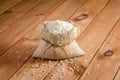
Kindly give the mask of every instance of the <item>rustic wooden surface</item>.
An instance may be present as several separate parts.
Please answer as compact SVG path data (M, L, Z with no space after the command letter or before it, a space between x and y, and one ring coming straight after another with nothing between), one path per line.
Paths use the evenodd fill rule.
M13 1L9 0L0 0L0 14L4 13L6 11L10 8L12 7L21 1L22 0L11 0Z
M1 0L0 3L0 16L0 80L56 80L120 80L120 42L120 31L119 33L120 27L120 0L12 0L14 1L6 0ZM37 47L40 40L39 34L38 34L37 30L38 24L42 24L44 21L51 20L57 20L55 19L66 20L71 20L76 23L80 25L81 33L81 34L77 40L77 41L79 45L86 53L84 56L75 58L70 61L66 60L57 61L43 60L42 63L40 59L34 59L31 57Z

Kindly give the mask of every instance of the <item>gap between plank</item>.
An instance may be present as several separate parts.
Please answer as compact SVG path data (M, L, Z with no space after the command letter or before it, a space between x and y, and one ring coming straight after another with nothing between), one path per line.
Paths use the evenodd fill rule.
M97 16L101 13L108 4L110 1L111 0L108 0L108 1L105 5L100 11L96 16L95 14L95 16L92 20L87 26L90 24L92 23L92 22L96 17ZM87 27L81 32L81 34L78 38L78 39L82 37L82 35L87 28Z
M58 3L59 5L49 11L47 15L46 14L44 18L43 16L43 20L42 18L41 23L44 19L45 18L53 11L63 3L64 3L65 0L61 1L63 2ZM3 52L4 53L0 55L0 57L5 53L12 47L17 43L17 41L18 41L24 36L32 30L34 27L32 29L27 32L26 33L26 34L25 34L20 38L18 40L7 49ZM40 2L44 0L41 0L39 3L32 8L26 13L22 16L20 18L27 14L27 13L38 5L39 5ZM10 26L11 25L19 19L18 17L18 19L9 25ZM26 26L25 30L27 28ZM29 25L28 24L28 26L29 26Z
M58 4L55 8L51 9L48 13L50 13L46 15L41 21L41 23L44 19L45 18L53 11L58 7L66 1L64 0L62 2L58 3ZM7 52L7 50L8 50L12 47L24 36L29 32L32 31L32 30L34 27L25 34L18 40L11 46L3 53ZM11 77L10 76L8 80L20 69L31 57L32 55L21 65L21 67L16 70L13 74L12 76L11 74ZM37 6L36 4L35 8ZM2 56L1 54L0 58ZM38 5L39 5L39 4L38 3ZM53 67L54 67L54 66L53 65Z
M83 72L81 76L79 76L78 80L80 80L81 77L87 69L96 55L97 55L97 53L100 49L109 36L110 34L114 29L117 23L119 22L120 18L119 16L119 18L115 23L112 28L109 32L108 34L101 44L98 48L96 52L95 53L95 54L90 61L88 66L87 67ZM113 78L113 80L114 80L114 79Z
M42 3L40 2L44 0L42 0L36 5L34 6L23 15L14 21L9 25L7 26L10 26L15 22L25 15L29 12L34 8L39 5L39 3ZM9 48L2 52L2 54L0 54L0 57L8 50L13 46L14 46L14 45L19 39L14 43L14 44L9 47ZM20 39L21 39L21 38L20 37Z
M42 19L40 23L43 21L44 21L45 18L51 13L53 12L51 11L53 11L67 0L63 0L65 1L61 2L61 4L60 4L53 9L53 10L49 11L49 14L48 14ZM21 67L17 69L15 73L14 72L12 76L11 74L11 77L8 79L12 79L11 78L24 64L33 56L31 55L21 66ZM44 80L44 79L49 73L57 64L59 62L56 62L56 63L49 71L45 73L46 76L42 77L44 78L40 80ZM88 0L84 1L82 5L75 10L74 12L67 20L71 18L74 14L75 12L76 14L76 12L79 8L85 4L85 2L88 2L86 1ZM18 40L12 45L9 49L17 43L20 39L31 31L32 31L32 29L36 28L34 27L25 34ZM35 26L38 25L37 23ZM8 50L7 48L6 52Z
M12 22L8 25L6 26L8 27L4 26L7 28L4 29L3 30L3 31L10 26L13 24L22 17L24 16L33 9L37 6L40 4L38 3L40 3L44 0L39 0L41 1L37 3L37 4L27 11L25 11L27 12L23 14L22 12L23 15L18 18ZM11 9L10 7L10 11L13 7L14 9L14 5ZM2 55L1 53L0 57ZM16 5L15 4L15 6L16 6ZM9 9L8 8L8 10L9 10ZM3 53L4 53L4 52L3 51Z
M2 9L0 9L0 15L2 14L9 9L12 7L16 5L22 0L16 0L16 1L14 1L11 4L6 4L9 5L9 7L8 6L6 8L3 8L3 10ZM4 5L2 5L2 8ZM4 1L4 0L3 0ZM6 1L6 0L5 1Z
M87 25L91 24L91 23L96 17L97 16L101 13L108 4L110 1L111 0L108 0L104 7L100 10L100 12L96 15L95 16L92 21L89 21L91 22ZM112 28L106 37L104 41L103 39L103 43L101 43L100 48L104 42L113 29L114 28ZM90 59L90 64L92 60L96 54L99 49L95 52L95 54L91 60ZM87 27L81 32L81 36L87 28ZM74 14L79 8L71 15L71 18ZM82 76L82 73L83 75L85 71L84 71L79 75ZM53 68L59 63L57 62ZM115 25L116 25L118 21L116 21ZM43 80L47 77L46 75ZM77 37L80 38L82 36ZM87 2L89 0L85 1ZM50 72L52 70L51 68ZM84 2L83 5L85 4ZM77 79L79 80L79 78ZM48 73L49 75L49 72Z
M113 80L115 80L116 77L120 70L120 66L119 66L116 73L115 74L113 78Z

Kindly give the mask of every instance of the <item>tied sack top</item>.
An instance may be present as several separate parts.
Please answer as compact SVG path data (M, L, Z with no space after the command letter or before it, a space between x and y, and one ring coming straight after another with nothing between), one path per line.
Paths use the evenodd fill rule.
M76 40L79 35L79 30L78 28L74 23L65 21L57 20L53 21L48 21L46 22L42 25L40 25L39 30L39 32L42 38L40 41L40 42L36 50L33 55L33 57L39 58L50 59L63 59L75 57L79 56L84 55L84 51L80 48L76 41Z
M75 39L77 38L78 34L77 26L71 22L62 21L58 20L54 21L49 21L44 23L44 25L42 25L39 29L39 31L43 40L44 40L55 46L62 46L66 45L70 43Z

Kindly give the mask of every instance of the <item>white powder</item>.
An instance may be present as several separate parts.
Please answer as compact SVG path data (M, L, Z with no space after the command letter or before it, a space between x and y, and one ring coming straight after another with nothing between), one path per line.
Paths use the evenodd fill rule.
M57 34L63 34L68 32L73 29L74 25L71 23L65 21L57 20L55 21L50 21L44 24L46 25L44 26L50 33Z

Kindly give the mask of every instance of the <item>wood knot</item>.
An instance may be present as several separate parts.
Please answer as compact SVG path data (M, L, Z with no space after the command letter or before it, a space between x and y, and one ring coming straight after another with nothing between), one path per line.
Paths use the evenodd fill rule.
M80 15L73 20L77 21L80 21L86 19L88 16L88 14L82 14Z
M109 50L105 52L104 55L104 56L109 57L107 56L111 56L115 53L111 50Z

